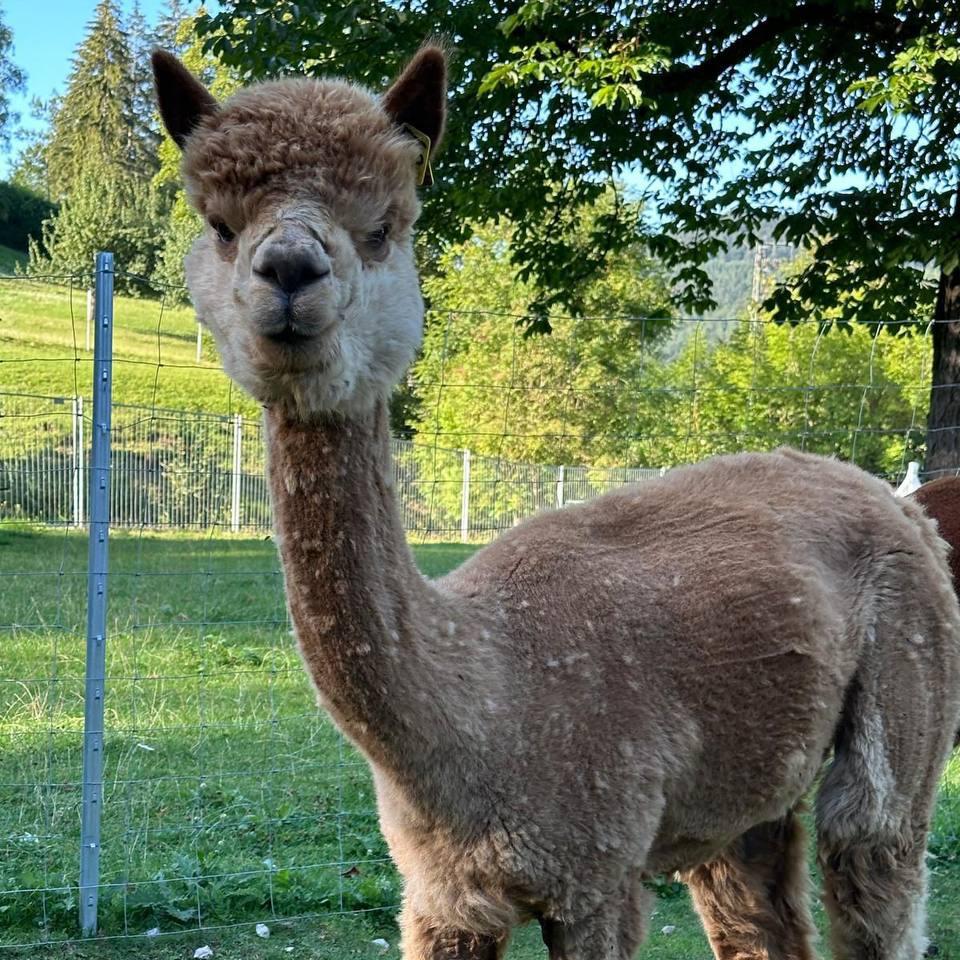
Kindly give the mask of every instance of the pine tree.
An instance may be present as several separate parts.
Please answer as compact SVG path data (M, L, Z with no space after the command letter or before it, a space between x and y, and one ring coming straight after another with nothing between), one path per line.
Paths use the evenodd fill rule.
M12 108L9 95L23 90L26 78L24 72L12 61L13 39L12 31L4 22L4 10L0 6L0 147L9 148L11 129L20 118Z
M159 168L159 136L143 68L152 39L138 6L134 10L128 30L124 26L117 0L100 0L86 34L75 54L65 93L55 104L48 139L43 150L49 196L62 205L57 216L45 226L42 244L31 248L30 270L74 273L88 269L96 249L112 249L116 255L118 270L150 276L153 272L162 235L162 213L152 179Z
M47 139L52 117L56 111L58 100L55 95L45 101L35 97L31 101L30 113L32 117L43 124L42 128L37 130L21 131L18 136L22 144L18 154L12 166L9 178L10 182L29 189L50 202L51 194L47 164Z
M170 52L180 55L190 46L194 39L193 34L193 24L196 16L189 10L189 5L182 0L170 0L164 13L159 17L153 33L154 45ZM188 28L184 29L184 24L189 24ZM202 6L198 14L203 12Z
M150 57L151 52L157 45L157 31L151 29L141 9L139 0L135 0L128 22L129 42L130 46L134 131L133 141L137 168L145 174L148 169L152 176L159 167L157 152L162 139L156 116L156 107Z
M156 169L143 170L139 166L149 154L147 147L137 140L144 134L137 113L137 97L130 37L124 28L117 0L100 0L85 38L77 49L65 92L54 115L47 150L47 162L50 186L54 199L65 199L82 177L88 175L91 163L102 173L107 167L113 175L121 173L141 179L148 179Z

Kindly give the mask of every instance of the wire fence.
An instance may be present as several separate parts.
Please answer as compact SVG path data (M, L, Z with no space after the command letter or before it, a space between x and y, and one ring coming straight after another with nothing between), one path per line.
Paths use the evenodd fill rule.
M81 936L138 937L283 918L344 917L395 910L400 890L379 831L367 768L317 707L290 634L263 477L263 446L258 409L230 386L189 310L172 305L169 293L141 286L142 297L115 299L113 354L95 369L93 348L102 303L87 305L88 277L0 280L0 570L0 859L0 946L52 943ZM882 330L828 331L811 323L787 329L764 322L557 317L551 338L525 338L514 314L494 303L489 311L433 310L423 355L395 403L397 486L406 525L425 573L438 575L526 515L570 504L713 453L791 445L841 456L897 483L911 459L922 459L931 362L929 330L893 337ZM960 861L960 771L955 760L944 788L931 850L946 863ZM99 488L110 529L108 566L100 570L91 551L99 520L90 512ZM109 437L113 455L105 488L90 454L97 434ZM109 431L93 402L105 369L112 385ZM103 611L101 627L87 619L94 608ZM99 835L89 839L95 807ZM99 699L103 721L89 713Z
M112 405L112 452L110 494L110 524L113 529L202 530L216 528L235 533L270 533L270 506L265 474L265 450L261 418L120 404ZM663 468L556 466L520 462L396 438L392 442L397 492L406 529L418 541L484 542L540 510L586 500L621 485L662 475ZM7 438L0 466L0 518L48 525L85 526L86 520L87 429L85 412L90 402L82 398L0 393L0 414Z

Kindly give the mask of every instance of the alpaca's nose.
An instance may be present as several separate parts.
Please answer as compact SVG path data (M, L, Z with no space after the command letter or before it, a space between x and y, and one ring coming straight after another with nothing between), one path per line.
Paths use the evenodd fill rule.
M305 287L326 277L330 272L329 260L319 246L294 245L275 241L264 244L256 253L252 266L254 273L275 286L289 297Z

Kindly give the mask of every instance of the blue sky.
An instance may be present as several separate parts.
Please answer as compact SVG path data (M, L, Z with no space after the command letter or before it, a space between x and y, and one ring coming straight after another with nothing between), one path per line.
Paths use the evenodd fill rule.
M23 126L36 127L29 115L29 102L35 96L46 100L55 90L62 92L70 67L73 52L84 36L98 0L0 0L6 22L13 32L14 50L13 59L27 74L27 93L13 98L14 108L20 112ZM140 0L140 6L148 20L153 23L169 6L167 0ZM10 155L0 155L0 177L6 176L17 146ZM121 0L122 7L128 13L134 0Z

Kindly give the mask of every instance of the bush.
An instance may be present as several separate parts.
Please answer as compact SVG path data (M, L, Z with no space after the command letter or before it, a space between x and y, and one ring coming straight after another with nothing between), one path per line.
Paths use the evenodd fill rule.
M27 252L30 238L39 239L42 235L42 223L56 215L57 206L26 187L5 181L0 181L0 245Z
M158 198L150 184L105 169L91 171L80 179L55 216L44 222L41 240L30 242L28 273L83 275L91 272L95 251L106 250L114 253L118 270L116 284L118 291L138 295L143 291L143 284L132 277L152 278L156 268L162 232L162 215Z

